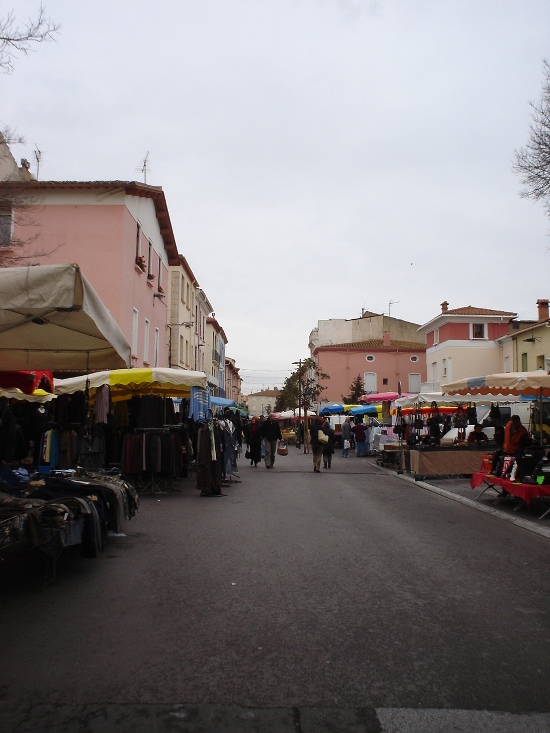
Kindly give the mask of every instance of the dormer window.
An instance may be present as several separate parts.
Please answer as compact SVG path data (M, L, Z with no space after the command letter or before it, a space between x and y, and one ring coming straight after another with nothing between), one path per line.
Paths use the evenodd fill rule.
M471 323L471 339L480 339L484 340L486 337L486 323Z

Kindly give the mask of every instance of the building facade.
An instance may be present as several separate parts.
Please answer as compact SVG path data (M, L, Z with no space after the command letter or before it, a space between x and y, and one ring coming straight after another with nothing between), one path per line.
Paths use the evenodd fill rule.
M249 416L268 416L274 409L275 403L280 392L278 389L267 389L261 391L249 394L246 401L248 406Z
M419 332L426 336L427 381L423 385L423 389L430 391L439 391L445 383L468 377L500 372L502 368L502 349L499 339L511 331L517 315L515 312L494 310L480 307L468 306L455 309L449 309L447 300L441 304L441 312L433 319L419 328Z
M420 325L379 314L364 312L361 318L348 320L334 319L318 322L318 327L311 332L309 344L310 353L320 371L328 375L329 379L320 379L319 384L324 388L320 394L322 402L339 402L350 393L351 385L359 376L366 394L387 391L397 391L400 382L403 392L420 392L420 384L426 379L425 336L418 331Z

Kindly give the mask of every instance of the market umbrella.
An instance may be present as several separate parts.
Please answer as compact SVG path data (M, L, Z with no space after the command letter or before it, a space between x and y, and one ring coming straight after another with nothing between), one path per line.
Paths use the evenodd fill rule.
M124 335L95 291L75 264L0 268L0 362L4 369L83 370L118 368L128 366L130 362L131 349Z
M378 412L377 406L373 405L364 405L362 406L356 406L352 407L349 411L349 415L353 416L366 415L376 415Z
M84 391L88 388L93 395L98 388L107 385L110 389L110 395L113 400L128 399L134 395L153 394L169 397L182 397L190 395L192 387L206 388L207 384L206 374L202 372L171 368L133 368L104 371L67 379L54 379L55 394L69 394Z
M477 377L471 377L455 381L442 386L447 394L476 395L500 395L521 397L530 396L537 397L539 401L541 424L543 411L543 398L550 396L550 375L542 370L532 372L519 372L501 373ZM541 428L539 432L541 445L543 437Z
M359 398L359 402L382 402L393 401L397 399L402 396L410 396L410 393L388 392L366 394Z
M28 371L22 371L0 371L0 388L5 389L15 389L29 395L33 394L37 390L43 390L44 392L53 393L54 388L53 383L53 375L51 371L40 370Z

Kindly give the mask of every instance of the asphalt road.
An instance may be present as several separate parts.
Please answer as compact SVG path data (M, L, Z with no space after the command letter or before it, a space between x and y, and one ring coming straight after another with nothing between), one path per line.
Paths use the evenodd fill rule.
M550 540L404 481L376 466L372 459L335 457L332 469L313 474L311 457L291 447L289 457L279 457L273 471L240 463L241 482L225 488L226 497L202 499L189 479L178 493L142 498L139 514L125 525L125 537L112 537L100 559L87 560L71 550L59 562L55 582L39 592L32 572L4 583L0 605L3 632L0 674L1 733L137 731L264 731L268 732L381 731L392 733L431 731L550 731Z

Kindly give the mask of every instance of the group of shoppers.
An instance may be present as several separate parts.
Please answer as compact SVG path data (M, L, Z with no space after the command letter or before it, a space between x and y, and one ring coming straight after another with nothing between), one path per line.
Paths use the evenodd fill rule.
M257 467L263 456L265 463L266 469L273 469L278 444L282 439L282 435L279 423L271 412L266 421L264 416L259 417L254 416L244 429L244 434L245 440L248 446L247 457L250 461L251 466Z
M273 469L278 445L282 438L280 424L271 413L267 418L254 416L243 428L244 438L248 447L246 454L251 466L257 467L263 458L267 469ZM310 444L312 448L314 472L320 472L322 460L324 469L330 469L332 465L332 458L335 452L335 433L328 419L318 416L310 420L309 429ZM359 457L369 455L369 426L359 421L352 425L348 416L342 426L343 456L348 457L352 439L355 441L356 453ZM297 441L297 446L300 447L301 441Z
M312 450L314 471L320 473L321 458L325 469L331 469L332 457L335 451L335 434L329 420L318 416L310 422L310 442ZM369 435L369 426L359 421L352 425L351 420L348 416L342 426L343 456L348 457L351 446L352 436L355 442L357 457L370 455Z

